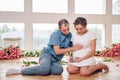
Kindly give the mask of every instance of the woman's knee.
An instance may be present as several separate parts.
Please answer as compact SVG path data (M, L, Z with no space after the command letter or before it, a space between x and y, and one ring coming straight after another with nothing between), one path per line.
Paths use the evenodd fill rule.
M67 72L72 74L73 73L78 73L80 69L81 68L70 66L67 67Z
M90 74L91 73L85 70L80 70L80 75L83 76L89 76Z
M72 70L68 65L67 69L66 69L69 74L70 72L71 74Z

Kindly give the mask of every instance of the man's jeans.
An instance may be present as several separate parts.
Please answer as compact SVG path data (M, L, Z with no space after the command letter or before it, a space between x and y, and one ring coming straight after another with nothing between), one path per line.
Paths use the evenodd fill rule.
M44 76L52 74L55 75L59 75L63 72L63 68L59 62L54 59L51 55L46 53L42 53L40 57L39 62L40 64L35 66L26 68L22 70L22 74L25 75L39 75Z

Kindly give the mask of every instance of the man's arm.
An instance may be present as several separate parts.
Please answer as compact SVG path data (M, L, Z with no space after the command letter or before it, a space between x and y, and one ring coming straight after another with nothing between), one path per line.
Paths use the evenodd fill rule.
M53 46L54 50L57 55L62 54L64 54L68 52L71 52L82 49L84 47L81 45L77 44L72 47L67 48L63 49L62 49L58 46Z

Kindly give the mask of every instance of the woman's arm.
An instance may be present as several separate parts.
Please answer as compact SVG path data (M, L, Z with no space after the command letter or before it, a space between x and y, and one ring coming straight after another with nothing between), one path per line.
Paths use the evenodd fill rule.
M69 59L69 62L73 62L73 57L71 52Z
M93 56L94 56L94 55L96 51L96 39L92 40L91 41L91 50L88 55L84 56L83 59L87 59Z

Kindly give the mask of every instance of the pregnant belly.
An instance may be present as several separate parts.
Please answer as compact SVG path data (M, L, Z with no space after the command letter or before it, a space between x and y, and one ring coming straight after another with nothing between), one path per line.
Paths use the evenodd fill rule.
M83 50L80 50L73 52L73 59L75 59L77 57L82 57L86 56L89 52L91 50L85 49L81 49Z

